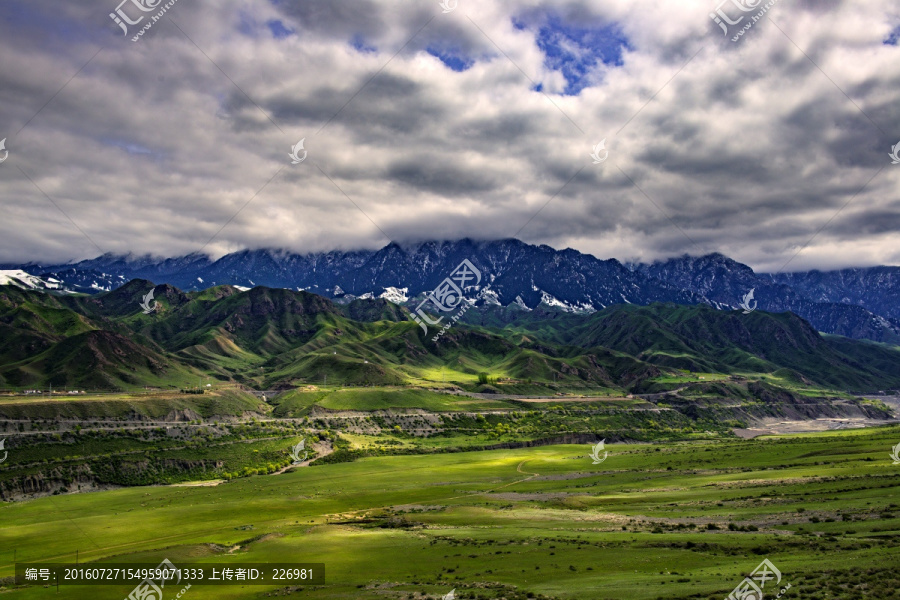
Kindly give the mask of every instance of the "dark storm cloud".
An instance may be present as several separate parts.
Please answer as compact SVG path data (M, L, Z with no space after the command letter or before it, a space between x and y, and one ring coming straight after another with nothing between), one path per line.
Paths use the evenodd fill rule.
M356 35L361 35L367 39L379 39L389 26L385 20L399 15L391 15L383 4L369 0L283 0L273 3L277 10L290 22L309 32L318 35L348 39Z
M472 171L449 167L439 153L434 155L421 157L420 162L404 161L389 166L386 172L386 177L406 185L416 190L427 191L444 196L471 195L495 189L496 183L483 175Z

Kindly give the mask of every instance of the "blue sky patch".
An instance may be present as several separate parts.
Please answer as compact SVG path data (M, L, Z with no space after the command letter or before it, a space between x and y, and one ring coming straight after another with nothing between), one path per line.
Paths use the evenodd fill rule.
M461 72L473 67L475 60L464 56L457 50L443 50L433 47L429 47L425 49L429 54L438 58L442 63L455 72Z
M900 41L900 26L897 26L889 35L883 42L883 44L897 46Z
M367 44L361 34L356 34L350 41L351 46L359 52L362 53L370 53L377 52L377 48L373 46Z
M24 30L28 31L33 40L40 40L42 47L49 42L55 46L64 45L67 52L72 49L67 45L73 42L85 42L94 43L91 30L84 27L82 23L77 23L58 11L53 10L52 6L38 6L27 3L3 2L0 6L0 19L6 25L20 33ZM105 12L97 11L95 19L111 32L118 37L123 37L122 31Z
M104 137L100 139L101 142L110 146L119 148L131 155L148 155L156 157L160 156L159 154L148 148L135 143L120 139Z
M589 76L600 64L612 67L622 66L624 52L631 49L631 45L617 23L591 25L575 24L566 21L557 14L545 14L529 22L524 19L513 19L513 26L518 30L530 30L535 32L536 43L545 56L545 66L562 74L566 82L564 95L577 95L583 89L592 83Z
M283 39L296 33L294 29L287 28L281 20L274 19L268 21L266 23L274 38L277 39Z

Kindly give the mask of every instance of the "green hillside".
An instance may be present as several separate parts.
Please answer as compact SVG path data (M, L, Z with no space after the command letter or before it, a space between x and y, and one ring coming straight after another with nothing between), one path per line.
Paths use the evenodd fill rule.
M516 326L515 330L549 337L558 343L570 344L582 348L604 347L622 352L654 365L698 372L723 373L775 373L783 369L794 372L801 381L835 388L856 390L897 387L900 376L897 348L833 336L823 336L802 319L791 313L772 314L759 311L746 315L738 311L719 311L705 305L685 306L670 304L654 304L644 307L625 305L610 307L587 317L571 317Z
M746 315L704 307L666 304L614 306L591 315L549 314L546 319L523 318L504 326L457 324L436 343L408 318L408 310L381 300L358 300L343 306L315 294L260 287L244 292L226 285L186 294L172 287L135 279L115 291L92 297L59 297L7 287L0 288L0 387L17 388L46 385L117 389L149 385L183 385L199 375L270 390L310 383L356 386L461 386L471 391L541 394L574 391L598 394L667 389L664 385L692 372L758 378L801 388L854 391L900 388L900 349L821 334L792 313L772 314L759 311ZM139 304L152 289L156 311L144 315Z

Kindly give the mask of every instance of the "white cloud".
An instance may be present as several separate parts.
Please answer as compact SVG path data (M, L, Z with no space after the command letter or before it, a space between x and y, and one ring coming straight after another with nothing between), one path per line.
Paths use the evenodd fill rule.
M545 2L460 1L458 10L442 15L438 3L311 0L296 4L256 1L178 2L168 14L200 49L165 18L137 43L126 41L107 17L116 3L96 0L76 6L18 1L0 7L0 139L7 136L10 159L0 166L0 186L5 218L0 221L0 262L94 257L98 250L20 173L21 167L103 251L180 255L201 249L216 255L245 247L280 247L301 251L379 247L392 240L510 237L524 225L520 239L630 260L718 251L765 271L779 269L884 166L884 170L792 261L791 268L900 263L899 167L892 167L886 153L899 139L900 47L882 44L900 20L889 1L780 3L737 44L732 44L707 17L715 2L664 3L624 0L597 5L576 1L553 5L559 17L581 27L616 23L629 40L621 66L601 65L585 76L595 83L576 96L557 95L567 85L561 74L548 68L533 31L516 29L512 19L546 9ZM453 72L426 50L452 47L475 62L466 71ZM591 165L590 148L605 137L611 154L606 164ZM305 136L308 160L291 166L289 148ZM276 40L266 23L277 19L296 34ZM54 97L101 45L104 49ZM359 51L350 43L355 39L377 51ZM530 88L540 82L552 100ZM622 170L653 200L637 191Z

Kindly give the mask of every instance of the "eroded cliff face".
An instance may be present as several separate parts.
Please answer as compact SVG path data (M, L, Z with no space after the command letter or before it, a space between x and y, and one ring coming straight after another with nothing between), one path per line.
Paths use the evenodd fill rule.
M0 499L7 501L23 500L64 493L77 493L113 489L130 485L151 485L201 477L224 466L224 461L173 459L151 459L130 461L113 458L102 462L95 460L85 463L42 468L38 466L36 471L0 482Z
M0 482L0 499L7 501L22 500L63 493L94 491L104 489L112 489L119 486L102 484L95 479L88 464L82 464L75 466L58 466L13 478Z

